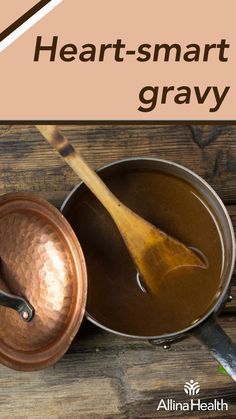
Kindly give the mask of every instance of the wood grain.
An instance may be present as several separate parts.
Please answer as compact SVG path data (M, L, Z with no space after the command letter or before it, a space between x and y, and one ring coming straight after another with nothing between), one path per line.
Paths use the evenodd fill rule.
M197 126L204 136L213 136L214 140L208 146L200 147L198 138L189 125L148 125L144 126L130 125L84 126L68 125L61 127L75 146L79 148L91 167L96 168L118 159L136 156L158 157L174 161L186 166L205 178L228 204L236 204L236 126L224 126L221 130L214 125L201 127ZM42 194L56 203L60 202L79 180L43 139L34 126L0 126L0 133L0 193L15 190L33 191Z
M183 416L189 418L236 418L236 396L235 387L230 378L219 372L217 363L197 340L191 336L174 344L170 349L166 351L147 342L120 337L107 333L85 321L67 354L53 367L37 373L18 373L0 365L0 419L21 418L37 419L52 418L104 419L121 418L167 418ZM61 127L76 146L80 148L88 162L95 168L117 159L132 156L154 156L176 161L192 169L206 179L217 191L226 203L236 231L236 126L205 126L159 125L137 126L133 125L85 126L73 126ZM0 126L0 194L17 190L33 192L48 199L59 207L66 195L78 181L74 174L42 139L33 126ZM201 386L200 394L202 401L224 398L229 404L229 412L224 412L175 414L155 412L160 398L172 397L179 401L184 401L187 397L183 391L185 381L192 378L198 380ZM236 341L236 287L232 291L233 299L219 319L220 323L232 339Z
M215 398L224 397L231 407L226 416L234 419L236 412L235 388L228 377L219 372L217 364L209 354L195 338L191 337L174 345L170 350L166 351L147 342L133 340L111 335L85 322L82 329L73 343L68 353L53 367L40 372L32 373L22 373L14 372L4 367L0 367L0 418L43 418L47 417L62 418L139 418L172 417L168 411L157 415L156 410L158 402L162 398L172 397L179 401L187 401L187 397L183 391L183 385L187 379L193 378L201 383L201 398L205 401L211 401ZM235 317L222 318L220 322L223 328L231 334L232 338L236 339L236 330L231 327L231 323L235 323ZM222 413L216 414L212 417L223 417ZM193 417L200 417L196 411Z

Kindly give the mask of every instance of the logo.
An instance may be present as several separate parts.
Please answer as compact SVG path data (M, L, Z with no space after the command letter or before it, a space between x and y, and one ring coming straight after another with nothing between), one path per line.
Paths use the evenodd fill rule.
M189 395L191 395L193 396L198 394L200 390L200 387L199 383L194 381L195 380L190 380L190 381L185 383L184 388L185 393Z
M173 399L161 399L157 407L157 411L199 411L228 411L228 404L222 399L219 400L215 399L211 402L204 402L198 398L190 398L189 401L180 402ZM192 379L188 380L190 381L186 381L183 387L184 392L189 396L195 396L199 394L200 390L200 386L198 382Z

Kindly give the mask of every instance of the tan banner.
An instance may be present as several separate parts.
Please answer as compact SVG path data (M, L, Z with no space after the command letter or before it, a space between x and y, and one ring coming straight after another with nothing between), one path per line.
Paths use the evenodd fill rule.
M12 0L2 7L0 22L0 60L1 76L0 85L1 97L0 120L174 120L236 120L236 46L235 25L236 5L235 0L220 2L213 0L204 1L178 0L150 0L145 2L134 0L109 1L79 0L24 1L20 2ZM34 7L33 13L28 12Z

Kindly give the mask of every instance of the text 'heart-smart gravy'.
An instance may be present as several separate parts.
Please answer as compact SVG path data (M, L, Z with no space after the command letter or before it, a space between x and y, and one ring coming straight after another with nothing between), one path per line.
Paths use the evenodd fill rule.
M121 237L114 223L107 212L97 200L87 189L84 185L77 190L76 197L65 212L66 216L75 230L84 252L87 264L89 285L87 307L87 312L103 326L121 333L139 336L158 336L178 332L189 327L205 316L214 305L221 291L222 285L222 272L224 264L224 249L220 230L215 215L199 192L188 182L178 177L160 171L142 170L126 170L120 173L112 172L110 176L104 178L105 182L111 190L123 203L145 219L168 234L179 240L188 246L196 249L204 256L206 263L204 268L188 267L179 268L172 272L163 280L159 282L157 295L143 291L138 275Z

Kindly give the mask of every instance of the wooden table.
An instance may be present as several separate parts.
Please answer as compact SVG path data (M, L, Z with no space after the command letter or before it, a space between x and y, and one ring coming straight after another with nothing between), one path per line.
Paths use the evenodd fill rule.
M84 321L80 332L73 343L69 351L54 367L35 373L22 373L0 366L0 418L111 418L131 418L180 417L178 416L236 418L236 388L229 377L220 372L217 363L195 338L190 337L173 345L169 350L155 347L146 342L113 336ZM215 189L226 204L236 229L236 126L138 125L75 126L70 125L62 127L94 168L117 159L134 156L153 156L171 160L187 166L206 179ZM0 194L12 191L29 191L44 197L59 206L66 195L79 180L42 138L33 126L0 126ZM201 384L200 399L210 401L215 398L222 398L229 403L229 411L224 413L217 412L209 413L157 413L156 408L161 398L172 397L178 401L187 399L183 389L184 382L192 378ZM231 338L236 341L236 286L233 290L233 300L226 308L219 321Z

